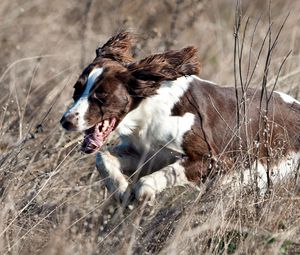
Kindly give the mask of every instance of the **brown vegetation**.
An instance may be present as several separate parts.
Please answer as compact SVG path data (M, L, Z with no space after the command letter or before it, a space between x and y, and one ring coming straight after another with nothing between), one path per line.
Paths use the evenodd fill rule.
M118 205L107 195L95 169L95 157L79 153L81 134L63 132L59 124L60 117L71 100L72 86L82 68L94 57L95 49L117 31L126 28L137 34L137 44L134 49L136 59L151 53L193 45L198 48L198 56L202 63L201 77L222 84L234 84L234 42L235 0L168 0L160 1L98 0L44 1L2 0L0 4L1 21L0 44L0 86L1 90L0 101L0 254L228 254L300 254L300 197L299 184L293 179L276 186L270 195L258 197L255 193L247 190L240 192L216 184L203 186L200 192L189 188L176 188L159 195L154 207L120 210ZM277 88L299 99L300 55L299 24L300 2L293 0L273 0L271 6L273 40L286 15L291 12L273 53L266 85L272 88L281 64L288 52L292 51L280 73ZM242 74L246 76L249 57L253 68L262 42L269 28L268 0L244 0L242 6L242 32L248 16L250 18L244 44L243 58L241 62ZM263 48L251 85L255 86L262 83L267 48ZM255 35L252 43L253 30Z

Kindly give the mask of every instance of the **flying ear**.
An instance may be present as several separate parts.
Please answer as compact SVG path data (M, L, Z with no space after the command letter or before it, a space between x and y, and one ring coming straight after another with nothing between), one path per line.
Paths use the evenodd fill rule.
M133 58L131 52L133 40L133 36L131 33L127 32L120 32L114 36L109 39L103 46L96 49L96 57L99 57L110 58L123 63L128 63L133 61Z
M152 55L138 62L128 65L128 69L131 76L133 78L129 80L128 85L130 92L134 95L141 97L145 97L150 96L155 94L157 89L160 85L159 81L168 80L173 80L181 76L189 75L198 74L200 70L200 64L196 56L197 51L195 47L188 47L178 51L170 51L160 54Z
M200 64L196 56L197 48L190 46L177 51L169 51L164 53L152 55L138 62L130 64L128 68L131 73L136 79L143 80L147 80L157 82L164 80L172 80L177 78L181 76L188 75L198 74L200 70Z

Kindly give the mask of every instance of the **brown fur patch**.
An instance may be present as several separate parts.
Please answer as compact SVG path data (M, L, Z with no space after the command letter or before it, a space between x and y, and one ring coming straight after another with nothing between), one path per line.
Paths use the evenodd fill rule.
M269 103L268 112L264 111L266 107L265 97L262 102L262 112L259 108L261 90L249 88L246 92L246 98L247 120L242 125L237 133L236 106L236 99L234 87L222 87L195 79L188 90L172 110L173 116L182 116L187 112L195 114L196 120L190 131L185 134L182 145L188 159L184 164L186 171L187 178L191 181L197 182L231 170L234 165L234 169L245 169L250 167L254 162L256 158L266 165L269 160L270 169L275 168L282 158L286 157L291 152L298 152L300 149L300 128L299 105L284 102L278 94L274 93ZM242 92L239 88L238 92L241 98ZM244 117L241 112L240 119L241 121Z
M128 32L120 32L114 36L109 39L103 46L96 49L96 57L110 58L119 62L125 63L129 63L133 61L133 58L131 53L132 45L134 38L133 34L132 34Z
M131 72L137 79L146 80L160 81L165 80L173 80L181 76L188 75L198 74L200 71L200 64L196 56L197 49L192 46L176 51L174 50L159 54L155 54L148 57L136 63L131 64L128 68Z
M148 57L138 62L130 64L128 68L131 74L135 79L129 85L133 93L143 97L150 96L156 93L157 88L160 86L160 82L166 80L175 80L175 79L185 75L191 75L198 74L200 70L200 63L196 56L197 48L190 46L177 51L174 50L159 54L155 54Z

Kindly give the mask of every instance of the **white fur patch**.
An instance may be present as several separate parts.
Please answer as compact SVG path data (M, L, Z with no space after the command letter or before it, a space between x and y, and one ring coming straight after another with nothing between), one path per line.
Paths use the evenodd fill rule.
M88 77L87 83L84 91L79 99L75 102L73 104L69 110L65 113L65 117L66 116L70 114L76 114L77 122L78 123L74 123L77 127L77 131L83 131L89 128L90 128L87 124L85 120L85 115L89 107L89 105L88 98L95 81L102 73L103 72L103 68L94 68L90 73Z
M167 148L183 153L181 146L183 135L190 129L194 122L194 114L190 113L187 113L182 116L171 116L171 111L175 105L189 88L190 82L195 78L192 76L185 77L181 77L173 81L162 82L160 87L157 91L157 95L144 99L136 109L129 113L119 125L117 130L123 135L129 135L135 137L135 146L138 148L148 148L158 146L164 146L168 143Z
M281 92L275 91L273 92L278 93L276 94L280 95L281 99L285 102L291 104L295 103L300 104L300 102L289 95L286 94Z
M191 76L198 80L202 82L209 83L214 85L217 84L213 82L208 80L203 79L195 75L193 75Z
M274 185L287 179L288 178L294 176L291 174L296 173L300 158L300 153L293 152L286 156L282 158L278 164L269 170L270 174L270 178ZM251 170L247 170L243 172L243 179L242 186L254 185L254 176L257 175L257 183L261 193L265 192L267 188L267 181L268 183L267 174L267 167L258 162L257 168L255 164L252 166ZM224 184L227 184L233 181L234 179L239 181L242 174L236 172L232 175L224 178Z

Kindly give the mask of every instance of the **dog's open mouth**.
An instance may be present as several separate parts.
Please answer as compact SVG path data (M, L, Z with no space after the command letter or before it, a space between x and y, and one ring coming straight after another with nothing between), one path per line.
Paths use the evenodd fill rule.
M109 135L115 128L116 122L116 118L111 118L100 122L91 128L86 130L85 133L84 139L82 144L81 149L84 153L92 153L94 152L102 146Z

